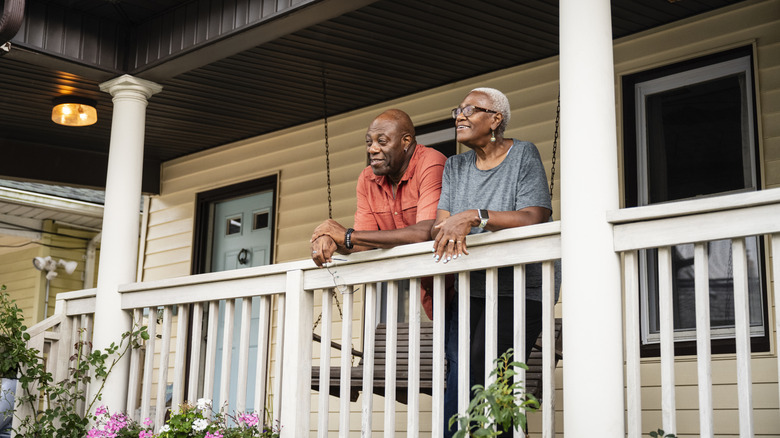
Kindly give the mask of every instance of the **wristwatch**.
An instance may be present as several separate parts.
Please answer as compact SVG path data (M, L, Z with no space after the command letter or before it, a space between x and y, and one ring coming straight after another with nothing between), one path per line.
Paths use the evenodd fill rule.
M479 228L484 229L487 224L489 219L488 210L483 209L479 209L478 212L478 218L480 219L480 223L478 226Z
M354 247L351 240L351 236L354 231L354 229L352 228L348 228L345 233L344 245L346 249L350 249L350 251Z

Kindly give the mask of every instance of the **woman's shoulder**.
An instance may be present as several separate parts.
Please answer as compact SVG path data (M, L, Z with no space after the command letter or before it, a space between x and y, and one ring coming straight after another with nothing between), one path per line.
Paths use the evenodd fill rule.
M517 159L531 159L540 157L540 154L535 144L529 141L513 139L513 146L510 155L512 155Z

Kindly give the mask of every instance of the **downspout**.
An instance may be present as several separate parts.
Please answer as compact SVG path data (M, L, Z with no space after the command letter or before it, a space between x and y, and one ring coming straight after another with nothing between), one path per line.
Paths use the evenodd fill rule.
M25 0L5 0L2 14L0 17L0 56L10 51L10 41L17 33L22 25L25 7Z
M100 242L102 238L102 232L98 232L90 241L87 246L83 289L90 289L94 287L94 277L96 258L96 254L97 246Z

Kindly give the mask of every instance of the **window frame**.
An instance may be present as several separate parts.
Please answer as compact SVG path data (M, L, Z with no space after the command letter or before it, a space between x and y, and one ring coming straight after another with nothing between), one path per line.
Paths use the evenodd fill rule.
M715 54L656 68L646 71L623 76L621 82L623 99L623 175L624 189L623 198L625 208L648 204L648 180L647 141L646 136L640 135L638 126L646 126L644 97L654 93L713 80L736 73L745 72L748 121L748 133L742 137L749 142L746 164L752 165L751 180L752 186L727 193L761 190L761 182L757 119L754 58L753 46L746 46ZM639 343L641 357L656 357L660 355L660 344L649 337L649 290L651 285L647 269L640 269L640 312L641 326ZM751 337L751 351L769 351L770 330L768 317L767 260L764 238L758 238L759 270L764 335ZM733 353L736 349L733 335L723 338L723 329L713 329L712 353ZM696 354L695 338L675 340L675 355ZM719 196L727 192L720 192L709 196ZM639 256L646 260L645 251Z

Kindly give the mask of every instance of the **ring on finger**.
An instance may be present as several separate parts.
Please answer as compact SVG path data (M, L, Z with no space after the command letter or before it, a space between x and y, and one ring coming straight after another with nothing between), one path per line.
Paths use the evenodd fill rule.
M455 243L455 242L452 238L451 240L450 238L449 243Z

